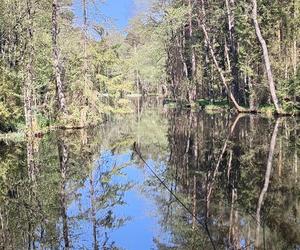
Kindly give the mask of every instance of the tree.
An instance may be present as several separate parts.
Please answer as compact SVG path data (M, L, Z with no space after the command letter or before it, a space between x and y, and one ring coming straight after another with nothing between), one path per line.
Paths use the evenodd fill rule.
M267 46L265 41L262 35L259 24L257 18L257 2L256 0L252 0L253 7L252 14L253 21L257 37L261 45L262 51L263 49L263 54L266 70L267 76L268 78L269 88L271 95L273 103L278 114L282 113L281 106L280 108L279 101L276 94L275 83L273 77L269 55Z
M53 66L55 78L56 88L56 92L59 105L59 108L62 113L62 114L66 115L67 111L66 106L66 102L64 92L64 86L62 78L62 65L60 59L60 54L58 44L58 37L57 39L58 33L58 8L59 8L57 0L53 0L52 5L52 39L53 59Z

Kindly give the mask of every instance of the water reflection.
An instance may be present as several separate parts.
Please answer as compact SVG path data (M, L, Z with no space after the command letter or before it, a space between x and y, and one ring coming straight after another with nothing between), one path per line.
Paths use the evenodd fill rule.
M68 132L61 131L23 142L0 142L0 249L227 249L296 249L300 247L299 197L300 192L298 171L299 165L299 122L294 118L267 119L256 116L239 116L232 114L211 114L165 109L161 108L159 100L153 102L137 102L135 114L110 118L106 124L96 129ZM139 147L142 157L180 201L188 207L188 212L146 167L140 156L134 153L132 146L135 141Z
M165 230L171 231L173 237L171 246L161 244L157 238L157 245L159 249L180 249L207 249L211 248L224 249L296 249L300 244L299 200L298 169L299 140L298 135L299 130L298 123L291 119L282 118L275 121L254 116L236 116L217 114L192 113L188 112L179 114L175 112L169 115L169 133L170 157L164 174L165 180L188 205L193 209L193 217L189 214L170 197L162 201L157 199L157 203L161 208L161 223ZM216 247L210 244L206 231L196 228L194 216L208 222L208 226Z

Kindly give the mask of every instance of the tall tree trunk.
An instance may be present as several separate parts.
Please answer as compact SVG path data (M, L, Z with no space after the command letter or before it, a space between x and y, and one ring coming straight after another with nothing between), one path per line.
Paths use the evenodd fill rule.
M255 92L255 87L254 89L255 82L254 82L255 80L250 77L251 76L246 75L246 80L248 84L249 90L249 104L250 110L254 110L256 109L255 104L256 99Z
M239 76L238 59L238 55L237 42L235 36L235 21L234 14L232 10L233 7L234 9L235 1L233 0L226 0L226 5L228 22L229 40L229 48L231 59L232 59L231 64L231 71L233 79L232 82L233 89L234 95L237 100L241 101L242 99L240 95Z
M27 13L28 25L27 29L28 43L28 50L27 55L28 59L26 67L26 76L24 84L23 94L24 100L24 109L26 126L29 130L32 135L34 127L33 106L33 84L34 82L33 63L34 48L33 43L33 4L31 0L27 0Z
M62 78L62 66L60 60L60 54L58 46L58 0L53 0L52 5L52 47L53 65L55 78L56 88L56 92L59 104L59 108L62 113L65 114L67 113L65 97L64 92L64 88Z
M86 87L87 81L87 72L88 68L87 55L87 31L88 27L87 20L87 0L82 0L83 13L83 17L84 23L83 22L84 39L84 87Z
M189 3L189 36L191 48L191 63L192 79L194 79L196 72L196 60L195 49L193 45L193 11L193 4L192 0L189 0L188 5Z
M268 50L266 43L266 42L263 37L261 32L257 17L257 2L256 0L252 0L253 8L252 13L252 17L257 37L260 43L261 47L263 51L263 55L265 64L266 71L268 80L269 88L274 106L275 106L276 112L278 114L282 113L282 111L276 93L275 83L273 77L270 60Z
M83 88L83 102L84 108L81 109L81 126L85 126L86 125L87 115L88 103L88 99L86 96L85 92L88 86L88 82L87 84L88 78L88 57L87 53L88 37L88 28L87 9L87 0L82 0L83 18L83 37L84 35L83 42L83 48L84 52L83 65L84 81Z
M201 5L202 13L200 13L200 17L198 17L198 23L200 27L201 27L204 34L205 40L209 48L209 50L215 66L216 66L218 72L224 86L227 92L229 98L232 102L237 111L242 112L246 110L239 105L231 91L231 90L226 81L223 70L221 68L218 62L213 48L207 31L205 23L205 9L204 2L205 1L201 0Z
M294 27L293 36L293 41L292 58L293 66L294 76L296 76L297 72L297 63L298 59L297 42L297 27ZM293 16L294 22L296 21L299 15L299 3L297 7L297 0L294 0L293 5Z

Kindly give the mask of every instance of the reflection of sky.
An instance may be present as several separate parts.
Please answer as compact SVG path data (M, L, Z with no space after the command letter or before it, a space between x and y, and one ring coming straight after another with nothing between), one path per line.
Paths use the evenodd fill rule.
M157 236L163 243L167 238L167 234L161 234L156 208L154 200L145 197L141 192L142 185L147 177L147 171L144 169L130 163L131 159L131 153L115 155L108 151L102 153L101 159L97 161L94 175L98 171L106 171L116 166L127 164L129 165L122 171L124 175L113 177L113 183L123 184L129 182L134 184L132 188L125 193L124 201L127 203L122 206L118 206L113 209L115 215L119 218L129 217L130 219L125 225L118 229L115 229L110 232L106 229L110 238L110 242L114 241L119 248L129 250L154 249L155 246L153 240ZM84 246L88 249L92 248L93 237L92 232L92 224L86 220L80 220L79 224L77 228L73 227L73 234L79 236L74 247L77 248ZM79 193L81 194L80 205L76 202L71 205L68 211L68 216L76 216L80 211L79 206L83 211L90 207L89 186L89 180L87 180ZM103 239L103 228L99 228L100 237L99 240L99 244ZM101 218L106 215L102 210L96 215ZM143 186L144 189L148 187Z

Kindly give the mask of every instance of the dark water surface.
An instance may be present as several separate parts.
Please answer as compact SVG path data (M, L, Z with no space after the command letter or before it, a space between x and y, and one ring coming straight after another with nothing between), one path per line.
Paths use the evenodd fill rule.
M134 114L113 117L101 127L88 130L54 132L32 142L0 142L0 249L126 249L131 250L166 249L300 249L300 215L299 122L294 118L264 118L257 116L239 116L227 113L211 114L168 109L153 103L139 103ZM140 156L133 151L134 141L140 149ZM154 176L149 168L155 171L160 180Z

